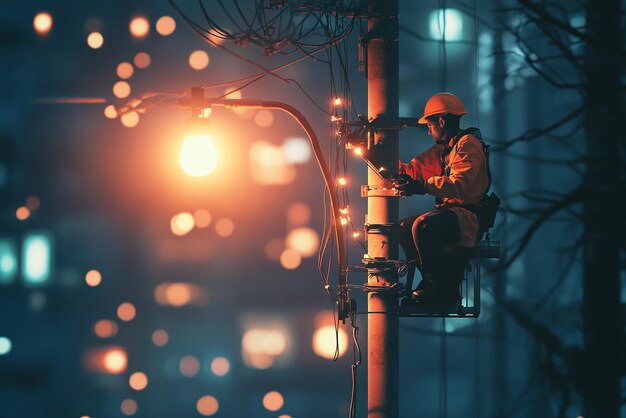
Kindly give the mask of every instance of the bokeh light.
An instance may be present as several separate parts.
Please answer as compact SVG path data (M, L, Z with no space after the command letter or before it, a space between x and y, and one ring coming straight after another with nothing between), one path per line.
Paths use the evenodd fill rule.
M109 105L105 107L104 112L105 117L106 117L110 119L115 119L117 116L117 111L114 105Z
M279 410L283 407L284 403L284 399L282 395L277 391L269 391L263 398L263 406L268 410L274 412Z
M122 62L120 63L119 63L116 69L116 73L119 78L123 79L127 79L133 76L134 70L133 65L128 62Z
M303 202L295 202L290 205L287 210L287 222L290 227L294 227L306 225L310 222L311 218L311 210L309 205Z
M148 53L144 52L138 52L134 57L133 61L136 67L140 69L145 69L149 67L151 63L151 57Z
M253 327L247 329L242 336L242 358L247 366L256 369L267 369L273 366L277 357L286 353L288 343L287 331L281 327L275 327L271 328L263 327Z
M136 126L139 122L139 115L137 112L134 111L123 114L120 119L122 124L126 127L128 128L132 128Z
M182 212L173 216L170 221L170 225L171 231L174 235L179 236L183 236L189 233L194 227L195 222L194 218L192 214L188 212Z
M0 355L4 355L9 354L12 348L12 343L10 339L6 337L2 336L4 337L0 337Z
M310 257L317 254L320 240L319 235L314 229L307 227L300 227L289 232L286 239L286 243L287 247L295 250L303 257Z
M133 389L139 391L145 389L148 385L148 379L145 373L141 372L135 372L130 376L129 381L129 386Z
M274 238L269 241L265 244L264 251L267 258L273 261L279 261L282 253L285 248L285 240L278 238Z
M148 34L150 29L150 25L148 21L145 17L139 16L132 19L129 24L129 29L132 36L136 38L145 38Z
M230 367L230 362L226 358L222 357L216 357L211 363L210 367L212 372L217 376L224 376L229 373Z
M104 39L103 35L99 32L93 32L88 35L87 39L87 43L90 48L94 49L98 49L102 47L104 43Z
M196 404L196 408L199 414L206 416L211 416L217 413L219 409L219 404L216 398L209 395L205 395L198 400Z
M34 196L29 196L26 201L26 207L30 209L32 211L37 210L40 206L40 202L41 204L39 197L32 195Z
M338 354L339 358L347 352L348 336L346 332L343 328L338 328L336 333L335 325L326 325L317 329L314 333L312 339L312 347L315 354L326 359L332 359L334 358L337 345L337 340L339 349Z
M93 329L95 335L100 338L109 338L117 335L118 331L118 327L117 323L111 320L107 320L103 319L96 322Z
M172 283L167 286L166 291L166 300L170 305L178 307L183 306L189 303L192 299L193 294L191 286L185 283Z
M52 16L46 12L41 12L34 16L33 22L33 26L38 35L44 36L48 34L52 28L53 20Z
M254 142L250 148L250 173L254 181L260 184L275 185L284 185L292 183L295 179L296 175L296 171L294 167L287 162L282 148L266 141L260 140Z
M131 88L129 83L125 81L118 81L113 85L113 89L112 90L114 95L118 98L125 98L129 96L131 92Z
M216 221L215 228L217 235L223 238L227 238L233 234L235 226L233 221L227 218L223 218Z
M155 346L161 347L166 345L169 341L169 335L166 330L160 329L156 329L152 334L152 341Z
M27 219L30 217L31 213L30 209L29 209L25 206L21 206L23 207L19 207L16 211L16 217L17 219L22 221Z
M119 374L123 373L126 369L128 361L126 351L120 348L113 348L106 351L103 356L103 366L105 371L112 374Z
M254 117L254 120L257 125L258 126L264 128L270 127L273 123L274 121L274 116L272 112L268 110L264 109L257 111Z
M125 399L121 404L120 408L123 414L127 416L131 416L136 414L138 410L138 405L136 401L132 399Z
M168 16L163 16L157 20L156 25L156 30L160 35L165 36L169 36L175 31L176 27L176 21L172 17Z
M205 228L209 226L212 220L212 216L210 212L208 210L204 209L199 209L194 212L193 218L194 217L195 226L198 228Z
M125 322L131 321L135 318L136 314L136 309L134 305L128 302L123 302L125 303L120 304L117 309L117 315L120 320L127 321Z
M191 53L188 60L190 67L195 70L203 70L208 66L210 61L208 53L202 50L196 50Z
M289 138L283 143L282 148L284 155L285 160L289 163L294 164L301 164L305 163L309 161L312 153L311 148L309 141L304 138L298 137Z
M299 267L301 263L302 258L299 252L291 248L287 248L280 254L280 263L282 267L288 270L293 270Z
M88 285L93 287L98 286L101 282L102 278L101 274L98 270L94 270L92 269L87 272L85 276L85 281Z
M191 378L197 376L200 370L201 365L199 361L196 357L191 355L187 355L182 358L179 363L179 369L181 374L186 377Z

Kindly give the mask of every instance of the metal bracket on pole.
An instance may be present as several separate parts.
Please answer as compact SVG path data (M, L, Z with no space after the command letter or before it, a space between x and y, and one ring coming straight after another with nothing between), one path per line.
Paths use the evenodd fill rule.
M399 283L395 282L390 286L386 283L377 284L367 283L363 284L363 291L366 293L390 293L397 294L399 297L405 293L405 288L403 283Z
M403 228L398 223L380 224L375 224L365 223L364 226L365 232L368 234L400 235L403 231Z
M387 186L363 185L361 187L361 197L400 197L399 190L395 188Z

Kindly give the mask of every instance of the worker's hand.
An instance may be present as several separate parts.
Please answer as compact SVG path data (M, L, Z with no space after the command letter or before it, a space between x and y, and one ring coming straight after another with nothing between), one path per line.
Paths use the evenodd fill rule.
M422 195L427 194L427 192L424 180L416 180L405 174L400 174L390 177L391 185L398 190L401 196L408 196L416 194Z

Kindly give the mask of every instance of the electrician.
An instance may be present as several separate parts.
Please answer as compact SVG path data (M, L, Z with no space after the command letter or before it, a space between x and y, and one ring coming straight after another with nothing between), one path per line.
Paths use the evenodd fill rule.
M490 186L489 168L479 129L473 128L460 130L460 118L467 113L464 105L458 97L450 93L440 92L431 97L426 103L423 115L417 123L426 125L435 142L433 146L407 163L399 162L399 175L390 180L403 196L430 194L435 197L435 208L428 212L402 219L400 223L402 232L399 240L408 260L414 260L422 275L422 280L411 294L414 303L422 305L451 305L460 303L459 285L463 279L469 251L475 244L478 238L480 205ZM455 248L451 252L445 248Z

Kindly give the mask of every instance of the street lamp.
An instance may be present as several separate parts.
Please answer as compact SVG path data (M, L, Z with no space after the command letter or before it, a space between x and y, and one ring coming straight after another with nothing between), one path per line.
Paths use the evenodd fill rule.
M192 177L204 177L210 174L216 168L218 161L218 156L213 139L208 130L208 119L198 116L194 116L188 120L187 133L182 144L179 156L179 162L183 170Z

